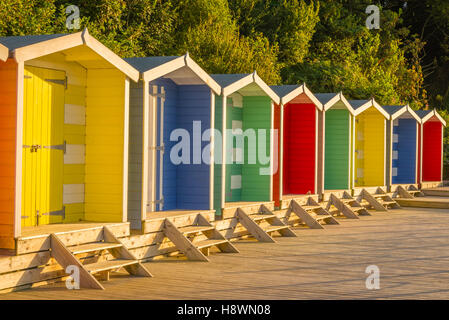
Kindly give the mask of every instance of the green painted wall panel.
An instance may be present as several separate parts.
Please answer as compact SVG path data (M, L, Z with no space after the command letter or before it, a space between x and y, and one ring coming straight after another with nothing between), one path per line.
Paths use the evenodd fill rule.
M247 141L245 141L245 151L244 155L245 159L245 163L242 167L242 194L241 201L269 201L271 198L270 191L271 175L260 175L260 169L263 168L269 167L270 164L262 165L258 162L255 164L247 164L248 152L256 152L256 150L248 150ZM271 101L268 97L248 96L243 98L243 130L251 129L255 129L257 135L257 129L266 129L266 155L269 156L270 152L269 148L270 144L271 114Z
M348 189L349 169L349 130L350 126L349 117L349 111L345 109L331 109L326 112L325 125L325 173L324 182L326 190L331 190Z

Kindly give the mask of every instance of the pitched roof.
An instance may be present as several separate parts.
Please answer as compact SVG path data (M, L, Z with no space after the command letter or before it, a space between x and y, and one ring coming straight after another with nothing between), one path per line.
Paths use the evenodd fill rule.
M355 110L356 110L361 107L365 104L371 100L350 100L348 101L353 108Z
M209 75L222 87L225 87L230 85L234 83L239 80L251 75L252 74L213 74Z
M18 62L23 62L58 52L81 46L85 46L89 48L109 63L122 72L132 80L138 81L139 77L139 72L120 57L96 39L90 35L87 29L82 30L84 31L68 34L35 35L3 37L0 38L0 43L8 48L12 57Z
M315 97L324 105L340 93L314 93Z
M124 60L127 62L140 72L144 72L162 65L166 63L181 57L182 56L155 56L153 57L143 57L125 58Z
M269 87L281 98L283 97L300 87L302 86L300 85L273 85Z
M383 109L391 115L395 114L397 112L406 106L392 105L388 105L386 106L382 106Z
M70 34L49 34L45 35L34 35L20 36L16 36L0 37L0 43L7 47L10 51L30 45L45 41L54 39L62 37L69 35Z
M434 111L432 110L416 110L415 112L421 119L428 115L430 113Z

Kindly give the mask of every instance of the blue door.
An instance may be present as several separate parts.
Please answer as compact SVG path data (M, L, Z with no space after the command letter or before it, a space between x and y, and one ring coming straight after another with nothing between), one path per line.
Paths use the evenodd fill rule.
M416 183L416 142L417 124L415 119L397 119L394 121L392 142L393 146L392 159L392 184L412 184Z

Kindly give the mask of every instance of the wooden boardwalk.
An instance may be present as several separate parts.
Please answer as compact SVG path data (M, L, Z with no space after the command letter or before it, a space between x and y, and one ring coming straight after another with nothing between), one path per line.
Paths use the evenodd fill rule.
M155 278L130 278L119 274L113 281L104 283L105 291L83 289L74 291L67 290L63 284L41 287L30 290L1 295L0 299L190 299L449 299L449 209L429 209L405 208L386 212L372 212L372 216L364 217L358 220L340 219L340 225L326 225L325 230L301 228L295 229L298 238L277 238L277 243L260 243L253 241L240 241L235 243L241 254L211 254L211 263L193 262L178 258L145 263ZM373 263L380 268L380 290L367 290L365 286L365 268Z

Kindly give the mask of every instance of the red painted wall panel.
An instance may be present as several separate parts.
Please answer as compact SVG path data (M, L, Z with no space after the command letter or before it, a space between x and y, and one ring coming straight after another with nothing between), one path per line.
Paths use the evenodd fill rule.
M438 121L427 121L423 126L423 164L422 181L441 181L442 179L441 175L442 157L442 124Z
M286 105L284 111L284 159L283 182L283 194L298 194L315 193L316 149L316 108L314 104L295 104L291 103Z

